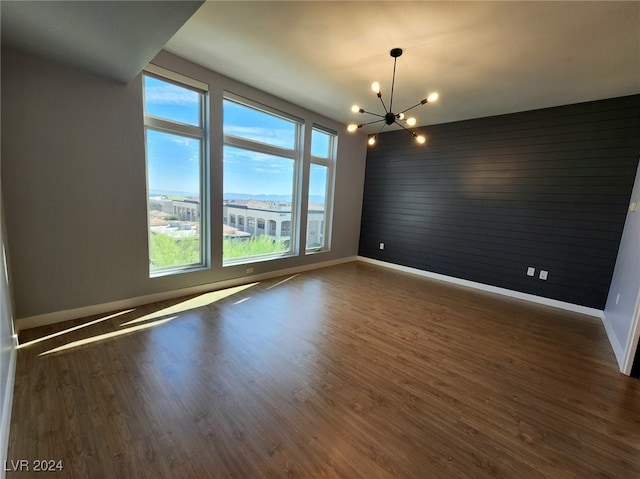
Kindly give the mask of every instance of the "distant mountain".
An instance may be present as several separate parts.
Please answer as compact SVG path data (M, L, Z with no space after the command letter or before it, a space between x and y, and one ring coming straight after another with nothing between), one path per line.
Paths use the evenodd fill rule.
M292 198L288 195L257 195L238 193L225 193L223 200L247 200L249 199L258 201L271 202L285 202L292 203ZM324 204L324 197L317 195L311 195L309 199L311 203L315 203Z
M226 193L222 196L224 200L246 200L250 199L259 201L272 202L291 202L291 195L256 195L240 193Z
M180 196L187 197L197 197L200 195L197 193L182 191L166 190L158 189L149 190L149 194L152 195Z
M246 200L250 199L258 201L271 202L283 202L292 203L291 195L256 195L240 193L225 193L223 199L226 200ZM196 193L180 191L159 190L150 190L150 195L165 195L172 196L195 197L199 197ZM323 204L325 200L324 196L316 195L311 195L309 199L310 203Z

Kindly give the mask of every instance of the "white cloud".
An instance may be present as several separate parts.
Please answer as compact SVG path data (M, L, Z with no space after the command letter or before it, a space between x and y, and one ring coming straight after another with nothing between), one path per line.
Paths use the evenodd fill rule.
M170 141L177 144L187 146L185 147L190 147L194 144L193 143L199 141L184 137L172 137Z
M286 168L288 167L293 168L294 160L287 158L283 158L263 153L232 147L227 147L224 151L225 162L242 163L246 164L247 162L260 163L270 163L270 166L276 166L282 168Z
M150 86L146 88L145 95L148 102L156 104L189 105L197 105L198 101L198 94L192 91L170 85Z

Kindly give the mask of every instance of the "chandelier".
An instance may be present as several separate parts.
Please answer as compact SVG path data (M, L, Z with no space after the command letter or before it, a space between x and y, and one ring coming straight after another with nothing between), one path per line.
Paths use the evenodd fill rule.
M377 123L384 122L376 134L369 136L368 141L368 145L375 145L377 137L385 126L398 125L411 134L418 144L426 144L426 137L413 131L406 127L403 123L410 127L415 126L416 122L415 117L407 117L405 114L412 109L430 102L435 102L438 98L438 93L434 92L416 104L398 113L393 113L393 99L397 58L401 56L403 52L401 48L393 48L390 52L390 56L394 58L394 64L390 98L388 108L383 99L379 82L374 82L371 87L376 94L383 106L385 115L366 111L357 105L353 105L351 109L353 113L358 113L370 115L381 118L365 123L352 123L348 125L347 130L353 133L363 126Z

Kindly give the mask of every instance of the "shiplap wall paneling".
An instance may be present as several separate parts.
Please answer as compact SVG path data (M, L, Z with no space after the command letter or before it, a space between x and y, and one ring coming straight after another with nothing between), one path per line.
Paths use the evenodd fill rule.
M405 131L382 133L376 146L368 150L359 255L366 257L594 308L603 309L606 300L640 152L639 95L431 126L420 128L428 137L427 147L416 145ZM549 271L547 281L539 279L539 270ZM536 269L535 277L526 276L528 266Z

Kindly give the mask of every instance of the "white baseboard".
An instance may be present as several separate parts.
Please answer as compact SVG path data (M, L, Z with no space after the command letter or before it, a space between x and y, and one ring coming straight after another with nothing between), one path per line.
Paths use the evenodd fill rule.
M172 299L193 294L203 293L238 286L244 284L326 267L357 260L357 256L352 256L334 260L295 267L227 280L175 290L141 296L95 305L59 311L28 317L20 318L15 321L15 327L18 332L24 330L94 315L107 313L112 311L128 309L155 302Z
M583 306L551 299L539 296L484 284L418 269L395 264L360 256L359 255L357 260L425 277L485 291L552 307L603 319L603 311L598 309Z
M15 379L17 352L15 345L16 341L15 336L13 339L14 343L10 355L8 375L5 393L3 400L0 422L0 456L2 459L2 465L6 459L7 460L12 407ZM5 475L4 466L0 471L0 479L4 479Z

